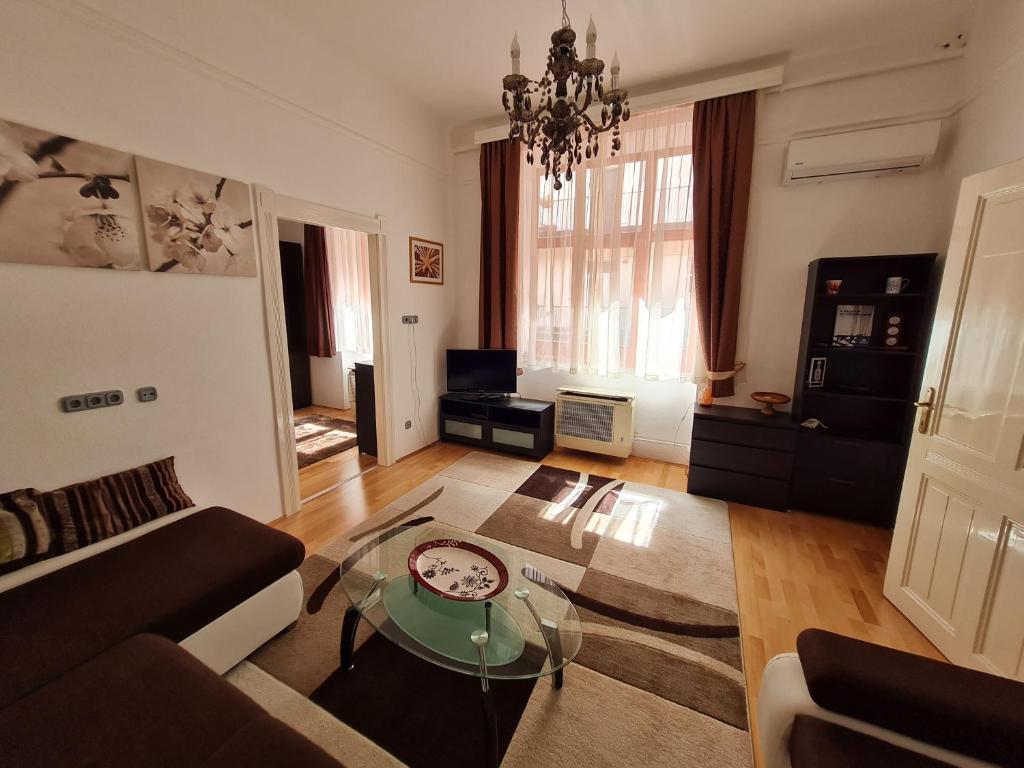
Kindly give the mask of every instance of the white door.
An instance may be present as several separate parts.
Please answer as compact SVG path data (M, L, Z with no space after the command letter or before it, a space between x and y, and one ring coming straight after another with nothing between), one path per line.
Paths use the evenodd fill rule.
M1024 680L1024 369L1024 164L1022 160L963 179L923 382L922 401L934 390L930 405L920 405L917 429L912 440L883 592L952 662Z

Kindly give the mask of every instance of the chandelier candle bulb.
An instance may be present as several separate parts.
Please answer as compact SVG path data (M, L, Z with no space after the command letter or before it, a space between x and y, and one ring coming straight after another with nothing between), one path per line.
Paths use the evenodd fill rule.
M620 123L629 119L628 92L619 87L619 61L616 53L611 70L611 89L604 88L605 63L596 57L596 27L591 16L586 35L586 58L580 61L575 46L577 37L566 11L566 1L562 0L562 26L552 33L546 70L540 80L531 80L520 72L520 51L516 34L511 45L513 72L503 78L503 104L510 120L509 138L522 138L527 150L527 160L532 164L539 148L539 163L544 166L545 178L553 177L554 190L562 189L562 175L571 180L569 170L574 163L582 163L585 152L588 157L598 156L598 134L618 129ZM587 111L601 105L601 118L599 123ZM616 137L611 146L611 155L615 154L622 144Z

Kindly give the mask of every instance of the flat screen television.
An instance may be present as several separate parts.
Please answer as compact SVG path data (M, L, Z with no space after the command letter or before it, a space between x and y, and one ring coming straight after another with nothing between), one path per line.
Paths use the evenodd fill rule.
M447 354L447 388L449 392L460 393L474 393L486 395L514 393L517 389L517 350L448 349Z

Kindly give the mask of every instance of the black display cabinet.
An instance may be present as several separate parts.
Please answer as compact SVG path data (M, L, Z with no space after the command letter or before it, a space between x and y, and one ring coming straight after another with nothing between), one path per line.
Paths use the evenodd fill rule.
M895 518L909 441L915 418L914 402L919 393L934 311L937 279L935 254L817 259L809 267L792 414L798 423L815 418L828 428L799 430L790 508L843 516L891 528ZM898 277L899 293L888 293L886 284Z

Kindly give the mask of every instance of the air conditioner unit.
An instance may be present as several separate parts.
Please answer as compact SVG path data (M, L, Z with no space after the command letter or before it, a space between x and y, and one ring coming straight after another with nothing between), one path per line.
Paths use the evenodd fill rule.
M927 164L938 147L940 120L924 122L793 140L788 147L783 176L783 184L810 183L899 174L911 171Z
M633 445L636 394L587 388L559 387L556 399L555 430L555 442L557 446L623 457L629 456Z

